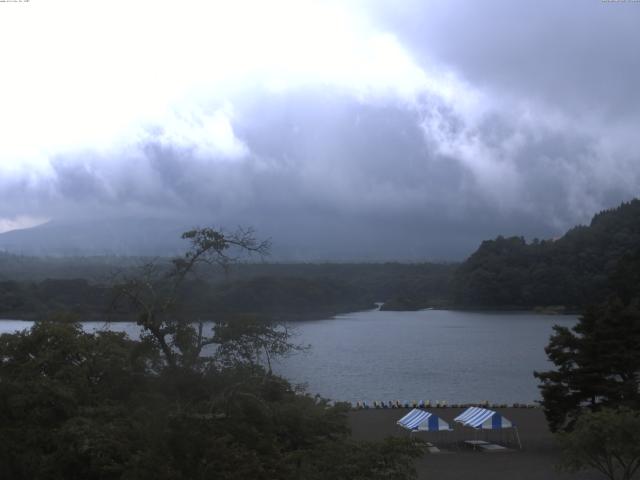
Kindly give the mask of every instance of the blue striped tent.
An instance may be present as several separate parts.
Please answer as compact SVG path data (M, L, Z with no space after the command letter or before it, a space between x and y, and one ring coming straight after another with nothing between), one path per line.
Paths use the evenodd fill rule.
M454 419L455 422L461 423L466 426L478 429L496 429L511 428L515 426L510 421L497 412L479 407L470 407Z
M409 413L396 422L398 425L413 432L418 431L448 431L452 430L449 424L435 415L427 411L418 409L412 409Z
M479 407L470 407L453 420L465 426L473 428L477 430L500 430L510 428L513 432L520 449L522 449L521 443L517 427L509 420L504 417L499 413L495 411Z

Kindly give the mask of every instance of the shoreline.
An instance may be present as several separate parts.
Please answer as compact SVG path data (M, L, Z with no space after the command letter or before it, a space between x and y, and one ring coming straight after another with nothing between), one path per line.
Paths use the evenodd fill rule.
M414 437L431 443L440 449L440 453L429 453L426 449L423 456L416 460L417 479L456 480L460 479L495 480L510 480L514 479L531 480L592 480L603 478L596 472L590 471L573 474L558 472L555 466L560 461L560 451L553 434L549 431L542 408L526 408L512 407L492 409L497 411L516 425L522 444L520 451L510 437L509 429L487 433L480 433L469 428L462 427L452 420L465 409L458 407L432 407L426 409L450 424L454 428L454 432L426 432L415 433ZM378 409L369 409L351 410L348 414L348 423L351 430L351 437L357 441L380 441L390 436L408 438L409 432L397 426L395 422L411 410L404 408L394 408ZM498 453L484 453L466 446L464 440L480 438L485 436L490 442L506 446L509 450Z
M329 310L317 312L264 314L260 315L278 322L293 323L306 321L335 320L341 316L366 312L421 312L430 310L439 311L490 313L505 314L528 314L544 316L572 316L581 315L582 311L573 309L560 311L543 307L527 308L519 307L472 307L450 306L429 306L417 309L385 309L380 306L373 305L369 308L350 310ZM117 314L105 312L88 312L82 322L124 323L136 321L136 314ZM11 316L0 314L0 321L21 321L30 322L43 321L42 317L48 315L37 312L23 312ZM238 313L226 312L219 315L234 315ZM72 311L67 313L81 315ZM22 318L14 318L18 315ZM109 316L113 318L104 319Z
M254 312L223 312L211 315L221 317L240 315L252 315L261 318L266 318L281 323L293 323L305 321L334 320L341 315L345 315L364 312L371 312L379 310L374 306L366 308L360 308L353 310L330 309L323 311L312 312L259 314ZM120 323L136 323L137 314L129 314L102 312L88 312L85 319L79 320L80 323L87 322ZM35 322L47 320L48 314L43 314L36 312L21 312L11 316L0 314L0 321L14 321ZM70 311L69 314L83 316L83 315L76 312ZM14 318L18 316L22 318Z
M382 307L378 310L388 312L419 312L429 310L464 312L493 313L523 313L550 316L581 315L584 309L574 308L555 309L553 305L548 307L542 306L529 307L507 306L502 307L460 306L461 305L437 306L434 305L417 308L407 308L403 309L385 308Z
M392 401L388 402L380 401L374 401L370 402L362 401L355 402L343 401L343 402L336 400L331 403L348 403L353 411L366 410L410 410L415 408L424 410L437 409L465 409L471 407L480 407L493 410L502 409L538 409L543 408L536 402L524 402L500 403L483 401L477 402L451 403L444 401L439 401L432 403L430 401L424 402L406 402Z

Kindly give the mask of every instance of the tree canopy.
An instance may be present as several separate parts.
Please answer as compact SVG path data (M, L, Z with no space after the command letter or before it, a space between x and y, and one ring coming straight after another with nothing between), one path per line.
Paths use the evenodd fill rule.
M556 326L546 351L549 358L555 365L557 369L544 372L536 372L535 376L541 380L540 387L546 416L553 430L571 429L584 409L596 410L600 408L624 406L632 408L640 408L640 313L640 284L639 280L640 262L640 251L634 255L624 257L612 278L614 292L606 301L588 308L577 324L572 329Z
M600 411L586 413L579 418L572 432L561 435L562 461L560 465L562 469L573 472L588 468L594 468L611 480L631 480L640 468L640 411L634 411L625 408L615 409L604 409Z
M620 260L626 255L633 253L640 243L640 200L635 199L614 209L603 211L594 216L589 226L576 226L557 240L537 240L527 243L523 237L499 237L494 240L484 241L477 250L457 269L453 282L454 301L457 305L473 307L507 307L530 308L538 306L564 306L577 311L592 303L604 300L611 292L609 278L615 271Z
M227 266L232 259L229 244L238 240L238 247L251 249L260 244L245 236L229 237L214 230L198 230L184 235L192 241L192 249L174 262L172 271L156 270L152 264L146 265L137 277L128 276L115 290L139 316L137 321L144 330L141 340L133 340L118 332L87 333L71 318L37 322L29 331L0 335L0 478L22 479L99 480L123 479L152 480L247 479L406 479L415 478L414 459L422 451L408 440L392 439L379 443L360 443L350 440L346 417L348 406L306 394L269 370L270 357L286 354L297 347L289 342L288 330L256 317L226 317L215 322L212 331L207 333L203 322L180 309L182 284L200 262ZM202 356L204 347L216 347Z
M29 330L0 338L0 479L142 479L193 480L214 478L229 479L294 479L413 478L413 459L420 451L407 442L398 440L377 444L362 444L350 441L346 421L347 405L331 405L326 400L299 393L283 379L270 374L252 362L239 360L221 368L203 370L183 369L178 373L159 360L161 353L146 343L127 339L124 334L111 332L85 333L77 323L38 322Z

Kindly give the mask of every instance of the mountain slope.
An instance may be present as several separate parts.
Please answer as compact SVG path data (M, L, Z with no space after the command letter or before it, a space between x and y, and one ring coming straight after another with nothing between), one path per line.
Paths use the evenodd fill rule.
M121 255L170 255L183 251L185 244L179 235L193 226L187 222L175 220L153 219L104 219L58 222L54 221L28 229L16 230L0 234L0 250L12 253L31 255L73 256L114 254Z
M561 305L571 308L578 308L603 298L608 292L609 278L615 271L624 255L635 253L640 247L640 200L635 199L616 208L601 212L594 216L589 226L578 226L570 230L558 240L534 241L528 244L522 237L500 238L484 242L458 269L453 280L454 302L460 306L505 307L527 307Z

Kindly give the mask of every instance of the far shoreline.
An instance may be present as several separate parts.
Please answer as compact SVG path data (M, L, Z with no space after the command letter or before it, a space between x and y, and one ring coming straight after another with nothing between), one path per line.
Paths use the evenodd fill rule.
M453 305L449 306L431 306L416 308L384 308L384 303L379 310L387 312L415 312L431 310L444 311L469 312L486 313L522 313L544 315L556 315L560 316L567 315L581 315L584 310L577 308L570 308L562 306L540 306L532 307L506 306L502 307L490 306L457 306Z
M345 311L330 311L310 313L299 313L272 315L260 315L252 313L222 313L218 316L237 315L255 315L262 318L284 323L292 323L310 321L333 320L339 319L340 316L367 312L386 312L403 313L432 311L444 311L495 314L522 314L546 316L572 316L583 315L581 310L569 310L559 311L542 308L527 308L507 307L503 308L489 307L441 307L428 307L416 309L385 309L378 307ZM87 322L96 323L136 323L135 316L120 315L104 319L112 314L106 314L102 316L96 313L92 313L77 321L81 323ZM27 322L54 321L57 320L32 312L20 314L21 317L0 315L0 322L6 321ZM83 315L73 312L60 312L79 316ZM205 320L206 323L214 320Z

